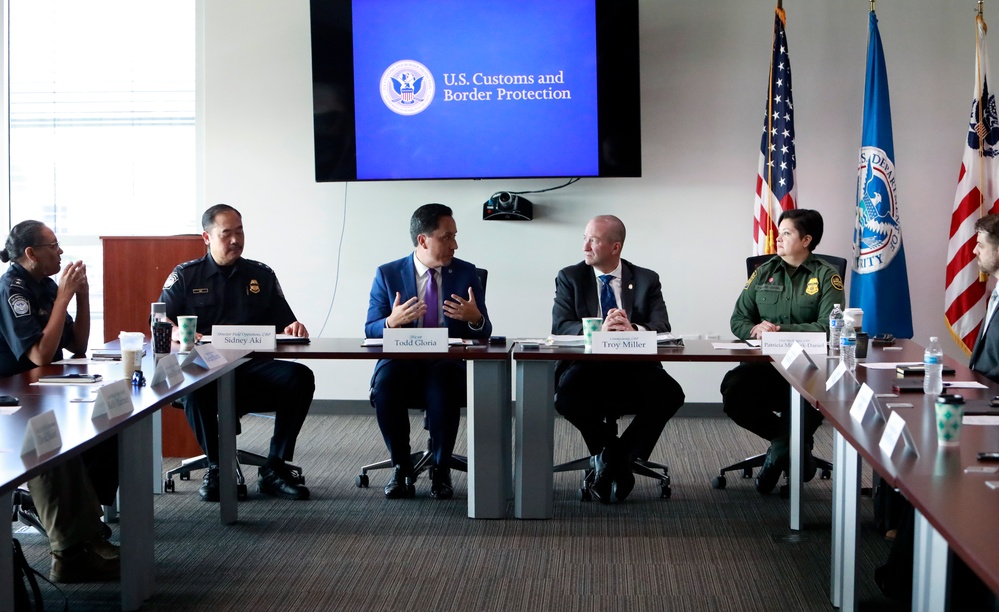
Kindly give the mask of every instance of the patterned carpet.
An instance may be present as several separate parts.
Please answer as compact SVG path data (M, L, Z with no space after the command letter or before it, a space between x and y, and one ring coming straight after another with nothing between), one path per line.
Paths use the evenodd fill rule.
M673 418L652 458L669 463L673 480L673 498L663 501L653 481L640 478L631 498L620 506L578 501L579 473L558 474L555 479L555 517L552 521L472 520L466 517L465 475L455 474L456 498L445 502L430 499L428 479L417 482L418 499L389 501L380 492L388 473L372 473L370 489L355 489L353 482L359 466L382 458L385 452L373 416L310 416L299 441L296 461L304 467L313 498L303 503L263 498L255 491L256 469L246 471L251 497L240 504L240 522L232 527L220 525L217 505L200 502L196 492L201 474L177 483L177 492L155 497L157 585L144 610L204 610L241 612L263 610L739 610L833 610L829 600L831 483L817 479L805 486L804 531L794 534L788 530L788 503L776 495L760 496L749 481L732 475L726 490L712 490L710 481L720 466L765 449L764 443L722 418ZM870 499L862 498L858 591L863 608L885 609L886 605L873 581L873 568L886 560L889 546L874 530ZM117 584L64 586L71 610L114 610L121 604ZM239 448L258 452L266 448L271 426L268 418L244 417ZM556 461L583 455L582 441L567 423L556 420ZM17 534L32 565L48 572L47 542L36 533ZM827 424L817 434L816 454L831 457L831 431ZM47 609L61 609L61 595L45 585ZM414 448L425 444L421 418L414 415ZM458 452L465 448L462 429Z

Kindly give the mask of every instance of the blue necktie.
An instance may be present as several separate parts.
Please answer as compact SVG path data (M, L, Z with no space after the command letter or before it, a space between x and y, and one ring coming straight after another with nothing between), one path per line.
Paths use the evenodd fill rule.
M433 268L427 270L428 279L425 294L425 303L427 306L427 310L424 316L423 327L428 328L435 328L439 326L438 315L439 302L438 291Z
M610 284L614 275L606 274L598 276L602 283L600 294L600 300L602 313L602 317L606 319L609 310L617 307L615 296Z

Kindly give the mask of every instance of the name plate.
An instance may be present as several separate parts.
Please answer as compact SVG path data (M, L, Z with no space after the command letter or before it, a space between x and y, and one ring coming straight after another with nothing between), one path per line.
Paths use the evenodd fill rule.
M383 350L398 352L448 352L448 330L444 328L391 328L383 330Z
M112 419L132 412L134 408L131 397L131 380L122 379L104 386L98 390L91 419L107 414L107 418Z
M183 362L180 363L180 367L185 367L192 363L209 370L216 368L228 362L227 360L215 346L206 344L204 345L196 345L184 358Z
M845 363L840 361L830 374L826 382L825 387L826 391L828 391L837 383L842 380L847 371Z
M918 456L915 444L909 432L904 419L896 412L892 412L888 420L879 443L879 447L884 453L890 456L893 452L900 437L904 442L904 448L907 448Z
M276 330L274 326L214 325L212 329L212 344L221 349L243 349L252 350L256 349L271 350L276 348Z
M788 353L796 341L806 353L813 354L826 355L827 349L826 334L822 332L765 332L762 337L761 342L762 353L768 355L783 354Z
M53 451L61 447L61 436L54 411L49 411L29 419L27 425L20 455L23 456L33 452L40 456Z
M817 366L809 355L799 343L795 340L781 362L782 367L786 370L800 357L803 357L811 368L817 368Z
M853 403L849 414L857 423L861 423L865 417L874 395L873 389L865 383L863 383Z
M155 370L150 385L154 386L165 382L168 388L179 384L185 380L175 353L170 353L156 360Z
M592 347L591 352L597 354L657 354L657 334L653 331L633 331L629 332L611 331L609 332L592 332Z

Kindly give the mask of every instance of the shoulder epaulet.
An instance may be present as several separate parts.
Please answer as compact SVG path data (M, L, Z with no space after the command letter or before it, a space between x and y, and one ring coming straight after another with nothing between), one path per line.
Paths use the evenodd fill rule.
M204 258L202 257L178 264L176 267L177 270L182 270L193 265L203 262Z
M258 267L273 273L273 270L267 265L261 262L244 258L243 260L248 266L253 267Z

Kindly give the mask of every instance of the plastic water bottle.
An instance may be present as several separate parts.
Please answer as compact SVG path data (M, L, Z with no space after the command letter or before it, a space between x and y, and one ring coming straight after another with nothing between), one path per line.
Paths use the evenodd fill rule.
M939 395L943 389L942 373L943 363L943 354L937 337L930 337L930 342L924 353L924 376L923 387L924 393L935 395Z
M857 339L855 329L850 325L845 325L840 338L840 359L848 371L855 372L856 368L856 351Z
M834 304L834 307L829 316L829 356L835 356L839 355L840 349L840 338L845 325L843 312L840 304Z

